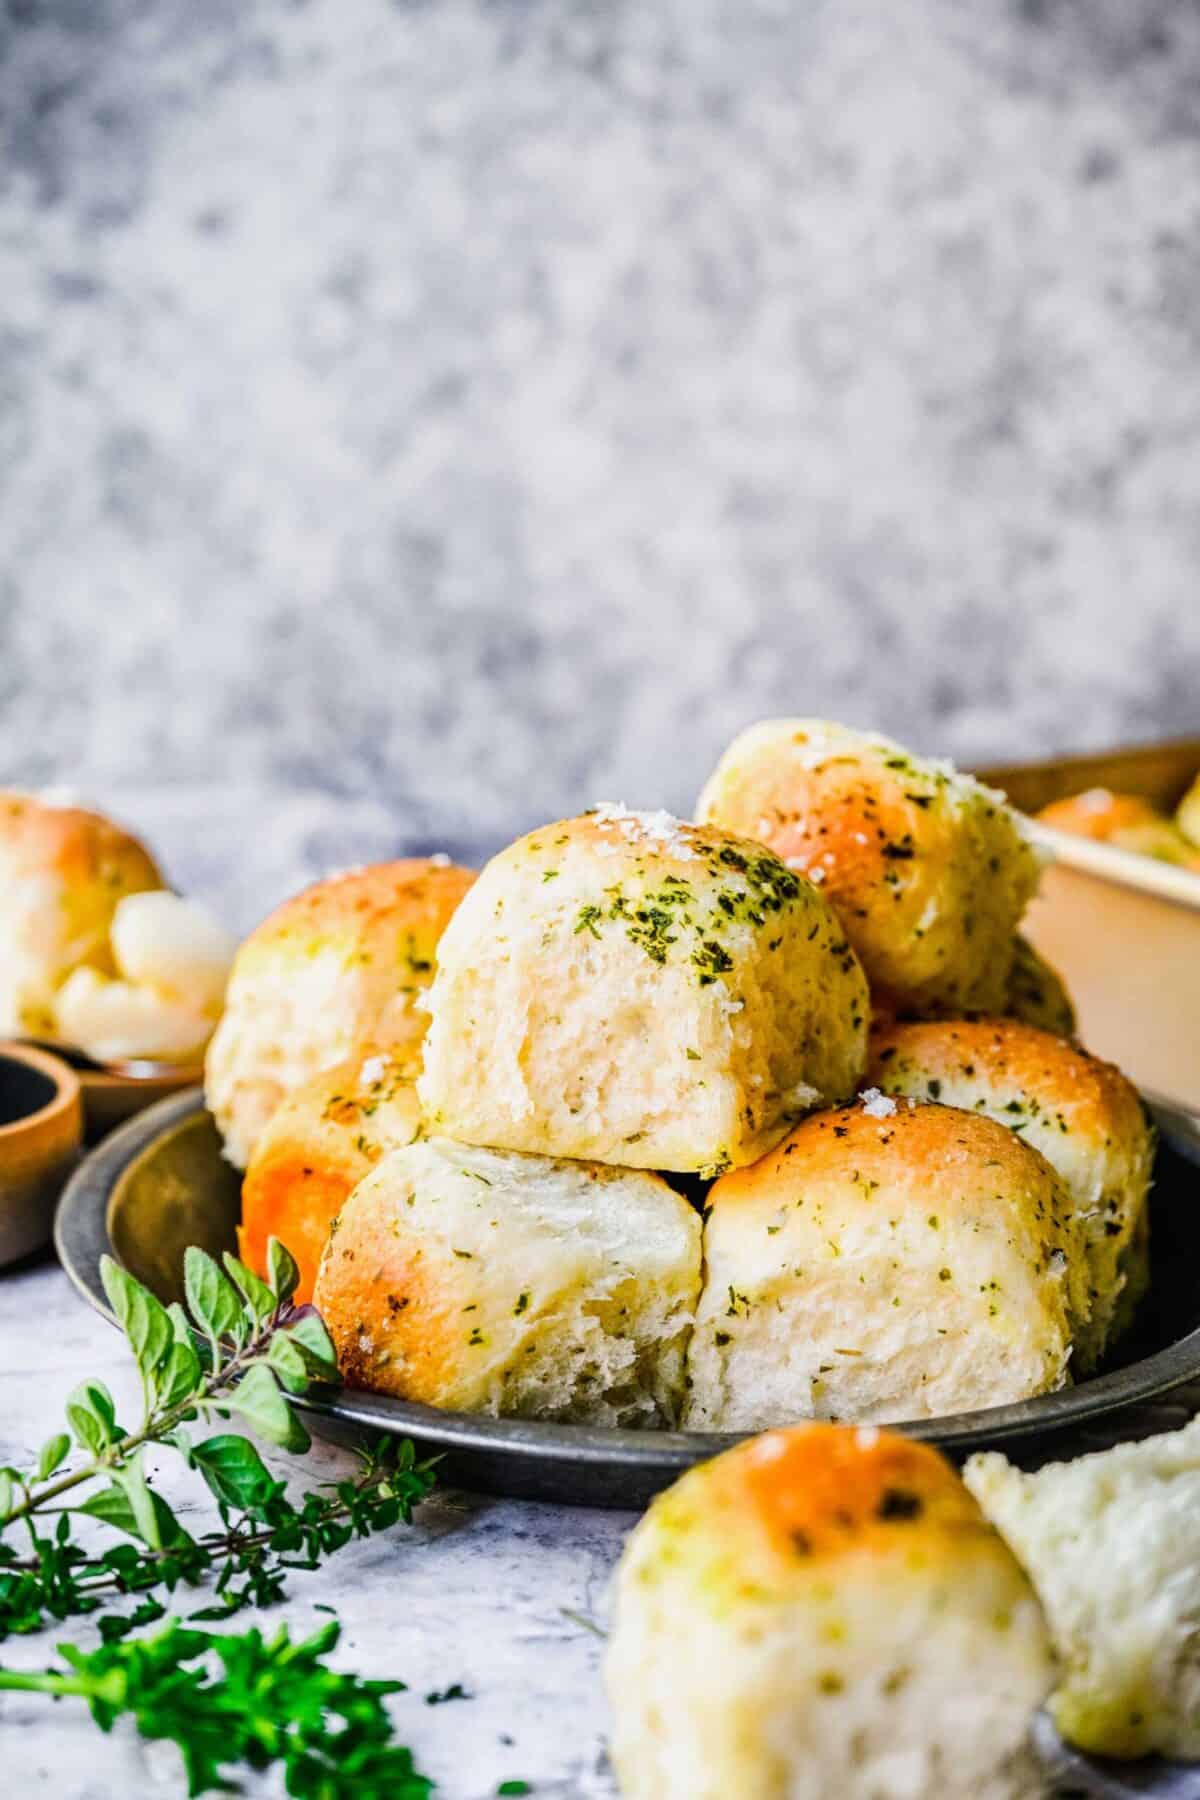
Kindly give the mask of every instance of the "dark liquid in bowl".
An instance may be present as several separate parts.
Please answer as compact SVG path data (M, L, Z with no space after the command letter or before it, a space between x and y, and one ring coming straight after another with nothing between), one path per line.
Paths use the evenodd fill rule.
M44 1073L15 1058L0 1056L0 1128L14 1124L46 1108L53 1100L57 1091L55 1083Z

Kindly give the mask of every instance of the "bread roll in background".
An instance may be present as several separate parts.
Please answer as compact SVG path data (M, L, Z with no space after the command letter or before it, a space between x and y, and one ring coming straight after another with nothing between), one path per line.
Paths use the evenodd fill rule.
M1200 852L1182 828L1183 818L1177 824L1140 796L1113 792L1098 786L1049 804L1037 816L1040 823L1059 830L1108 844L1119 849L1185 867L1200 869Z
M616 1580L615 1618L604 1663L613 1719L611 1754L625 1800L1030 1800L1044 1790L1027 1738L1032 1716L1052 1684L1053 1668L1045 1624L1028 1578L946 1461L929 1447L869 1428L818 1425L770 1433L691 1470L655 1501L626 1544Z
M1154 1752L1173 1758L1200 1760L1200 1420L1184 1429L1024 1473L995 1453L974 1456L964 1472L969 1487L1030 1574L1042 1601L1061 1661L1062 1680L1049 1705L1062 1737L1095 1755L1132 1759Z
M287 901L256 928L239 949L228 984L225 1013L209 1048L206 1066L206 1098L224 1138L226 1156L244 1169L266 1124L284 1096L316 1074L363 1051L416 1049L428 1024L422 1001L433 978L438 944L444 928L474 878L469 871L433 858L390 862L330 877Z
M1191 845L1200 851L1200 773L1195 778L1180 803L1175 815L1175 823Z
M880 1005L900 1015L920 1017L945 1010L1004 1012L1018 922L1038 883L1039 863L1018 816L1000 795L943 763L916 757L886 738L814 719L764 721L738 736L723 755L698 802L698 819L767 843L793 869L818 882L842 920Z
M1073 1038L1076 1034L1076 1018L1073 1004L1063 979L1053 967L1045 961L1023 935L1017 934L1004 1011L1006 1015L1062 1037Z
M991 1118L1015 1132L1054 1167L1066 1187L1087 1261L1091 1314L1078 1330L1072 1367L1077 1375L1094 1367L1148 1285L1148 1200L1155 1136L1137 1092L1121 1072L1062 1039L1010 1019L979 1019L968 1021L900 1024L873 1034L868 1081L889 1095L936 1101Z
M314 1297L336 1345L341 1372L349 1384L427 1404L478 1413L637 1426L674 1425L680 1405L686 1336L697 1298L700 1274L700 1222L688 1203L655 1175L465 1146L443 1139L418 1141L387 1156L354 1190L335 1222L319 1271Z
M359 1054L294 1089L276 1109L258 1141L243 1182L239 1253L251 1269L266 1278L269 1239L276 1236L291 1252L301 1272L295 1299L300 1303L312 1298L318 1264L333 1220L350 1192L387 1152L411 1142L419 1128L420 1116L414 1083L418 1062L413 1050Z
M55 1035L55 991L75 969L86 966L106 975L114 972L108 934L114 911L124 895L163 887L163 878L151 855L137 839L101 815L74 807L54 805L31 795L0 791L0 1034Z
M420 1093L432 1129L466 1141L524 1151L675 1171L715 1170L749 1161L813 1106L848 1096L864 1063L868 1000L864 978L836 916L816 891L761 846L659 814L638 814L607 806L531 833L491 860L456 915L440 947Z
M1073 1335L1087 1314L1086 1273L1069 1197L1046 1161L993 1121L940 1105L916 1105L875 1094L858 1105L809 1117L759 1163L725 1176L710 1189L704 1242L705 1282L689 1354L689 1429L755 1430L808 1417L879 1421L914 1420L1003 1404L1057 1388L1067 1381Z

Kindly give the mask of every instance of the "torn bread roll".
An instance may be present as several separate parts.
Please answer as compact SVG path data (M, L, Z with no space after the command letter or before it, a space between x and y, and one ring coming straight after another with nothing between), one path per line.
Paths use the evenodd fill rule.
M993 1121L939 1105L915 1105L875 1093L857 1105L812 1116L756 1165L723 1176L707 1194L705 1283L689 1353L688 1428L747 1431L807 1418L883 1421L915 1420L1005 1404L1055 1389L1067 1382L1073 1338L1087 1311L1086 1269L1069 1198L1046 1161Z
M442 1140L421 1140L388 1155L356 1186L335 1222L318 1273L314 1299L333 1337L343 1377L353 1386L460 1411L624 1426L672 1425L679 1415L686 1341L700 1284L700 1222L687 1202L654 1174L482 1149Z
M751 1160L813 1106L846 1097L863 1065L867 1016L866 981L836 916L815 889L761 846L670 818L607 806L531 833L491 860L456 915L441 944L419 1093L432 1130L469 1142L641 1168L712 1172Z
M1028 1736L1034 1713L1054 1681L1047 1630L1029 1580L945 1459L930 1448L875 1429L817 1425L770 1433L691 1470L653 1504L626 1544L616 1579L615 1617L604 1662L613 1718L612 1757L625 1800L915 1800L1034 1800L1044 1789Z

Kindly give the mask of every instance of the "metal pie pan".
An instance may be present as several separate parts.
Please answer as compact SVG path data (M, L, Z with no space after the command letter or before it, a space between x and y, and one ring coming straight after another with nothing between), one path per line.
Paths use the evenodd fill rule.
M1186 1115L1158 1107L1161 1135L1152 1201L1152 1279L1136 1325L1114 1361L1085 1383L1023 1402L934 1419L897 1423L895 1428L958 1456L979 1448L1002 1449L1026 1464L1101 1442L1182 1421L1155 1419L1146 1406L1200 1376L1200 1286L1192 1274L1200 1263L1200 1124ZM165 1099L122 1126L82 1162L63 1192L54 1237L63 1268L85 1299L111 1319L99 1275L100 1256L110 1252L165 1301L181 1297L182 1252L193 1242L215 1253L234 1247L241 1178L221 1157L216 1130L198 1089ZM318 1435L357 1444L387 1436L409 1437L426 1453L440 1455L446 1480L474 1490L565 1503L639 1509L685 1469L736 1442L735 1434L635 1431L467 1415L346 1389L299 1401Z

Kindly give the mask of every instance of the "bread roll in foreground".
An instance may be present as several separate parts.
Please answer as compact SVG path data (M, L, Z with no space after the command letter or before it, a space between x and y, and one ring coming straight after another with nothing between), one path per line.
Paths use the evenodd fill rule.
M836 917L818 893L761 846L657 814L637 814L607 806L534 832L492 859L454 918L440 948L420 1093L431 1128L464 1141L643 1168L714 1172L751 1160L815 1105L847 1097L864 1062L868 996L863 975Z
M413 1081L417 1066L412 1052L358 1055L295 1089L277 1108L258 1141L243 1183L239 1254L252 1270L266 1278L269 1239L274 1235L290 1250L300 1270L297 1304L311 1299L318 1265L334 1218L351 1191L387 1152L413 1141L421 1120Z
M481 1149L432 1139L394 1151L355 1188L333 1227L316 1282L315 1300L336 1344L341 1373L350 1384L441 1407L481 1413L639 1426L673 1424L678 1417L686 1337L697 1298L700 1274L700 1220L685 1200L654 1175Z
M1004 1011L1006 1015L1062 1037L1073 1038L1076 1033L1076 1019L1074 1007L1062 977L1040 955L1022 934L1017 934Z
M873 1034L868 1081L888 1094L938 1102L995 1119L1044 1156L1064 1181L1087 1260L1091 1315L1080 1326L1072 1365L1076 1375L1093 1367L1148 1286L1148 1200L1155 1136L1135 1088L1117 1069L1057 1037L1010 1019L979 1020L899 1025Z
M1051 1654L1039 1605L1019 1564L937 1451L872 1428L817 1425L770 1433L691 1470L654 1503L627 1543L617 1576L615 1618L604 1666L613 1715L612 1756L625 1800L1030 1800L1043 1790L1027 1739L1031 1718L1053 1681Z
M149 852L132 836L99 814L72 807L56 806L28 795L0 791L0 1034L55 1035L55 991L74 969L87 966L107 975L114 971L108 935L115 908L125 895L163 886L163 877Z
M1086 1278L1068 1196L1049 1164L1001 1125L945 1106L918 1105L875 1094L862 1104L810 1117L759 1163L721 1178L709 1191L705 1239L705 1283L689 1353L689 1429L752 1430L810 1417L878 1421L914 1420L1003 1404L1057 1388L1067 1380L1073 1334L1086 1311Z
M1182 1430L1023 1473L997 1453L973 1456L965 1471L967 1484L1027 1570L1038 1590L1062 1664L1062 1681L1049 1706L1062 1737L1093 1754L1131 1759L1152 1752L1188 1760L1200 1759L1200 1421Z
M762 722L740 735L724 754L698 801L697 818L766 843L792 867L819 883L842 920L880 1005L900 1015L922 1017L942 1010L1004 1012L1017 924L1038 883L1039 863L1017 816L1000 795L943 763L917 758L887 739L822 721L794 719Z
M447 922L473 879L471 872L435 859L395 861L330 877L284 903L249 936L238 951L227 990L225 1014L208 1050L205 1095L222 1133L228 1158L244 1169L267 1122L285 1095L318 1073L362 1052L416 1049L428 1023L422 1003L433 976L438 943Z

